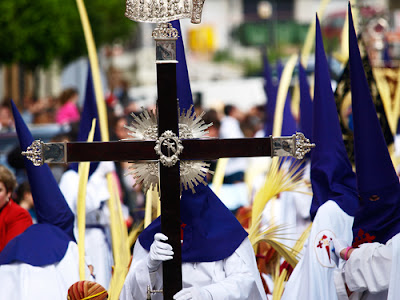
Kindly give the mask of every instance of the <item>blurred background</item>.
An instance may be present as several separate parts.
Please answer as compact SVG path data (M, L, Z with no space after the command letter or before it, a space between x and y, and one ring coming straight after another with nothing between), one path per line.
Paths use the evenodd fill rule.
M204 6L202 24L194 25L188 20L181 21L189 74L195 104L205 110L213 109L221 113L225 104L236 105L244 115L261 108L267 100L264 90L263 65L262 55L266 54L271 65L275 66L279 60L284 65L288 57L301 51L310 25L320 4L320 0L207 0ZM36 137L46 140L59 133L71 131L74 121L57 122L57 111L62 105L62 93L69 89L74 89L76 106L81 109L85 92L88 60L85 40L75 1L35 0L1 0L0 5L0 87L0 158L9 152L16 142L11 115L7 108L10 98L14 100ZM140 107L153 107L156 100L155 44L151 36L154 24L136 23L124 17L125 0L90 0L85 3L98 52L105 99L114 116L129 116L130 112L140 111ZM385 57L390 54L390 67L394 69L400 64L400 0L359 0L356 5L364 41L373 67L388 66ZM346 16L347 0L331 0L321 20L326 51L329 56L333 81L338 79L343 69L343 63L340 59L341 36ZM312 52L306 67L312 84L314 58ZM249 136L256 132L256 128L249 132Z

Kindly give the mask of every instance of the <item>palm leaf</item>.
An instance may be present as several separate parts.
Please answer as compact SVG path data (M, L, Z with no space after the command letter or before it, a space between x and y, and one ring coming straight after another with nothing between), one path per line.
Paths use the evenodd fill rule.
M250 228L249 233L249 239L253 246L254 251L256 251L256 247L259 242L264 241L266 242L277 251L279 255L283 257L290 265L294 267L298 263L297 252L290 247L280 242L281 239L292 240L286 237L287 235L286 231L288 227L287 225L278 225L270 226L263 231L258 230L261 218L259 218L255 225Z
M285 282L287 275L287 270L285 269L283 269L280 275L275 277L274 284L274 288L273 292L272 297L273 300L277 300L281 299L283 292L284 288L284 284L283 283Z
M297 189L302 185L304 185L304 181L302 179L304 168L301 161L291 164L289 168L281 167L282 163L282 158L277 159L273 158L270 168L266 176L265 182L263 186L257 193L253 202L252 211L252 223L254 223L262 213L268 201L282 192L289 191L293 191Z
M144 223L143 219L141 222L134 225L130 232L128 236L128 244L130 248L131 248L137 239L139 234L143 229Z

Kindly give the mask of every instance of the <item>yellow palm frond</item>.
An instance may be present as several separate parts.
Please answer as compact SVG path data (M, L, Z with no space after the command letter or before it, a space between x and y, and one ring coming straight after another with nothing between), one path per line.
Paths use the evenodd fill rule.
M79 270L80 280L84 280L86 275L85 268L85 239L86 217L86 191L89 173L90 166L90 162L81 162L78 169L79 179L77 201L77 215L78 237L79 265ZM94 137L95 129L96 119L93 119L91 129L88 135L87 142L92 142Z
M110 228L111 232L114 261L114 271L109 286L109 299L114 300L119 299L120 291L121 291L126 277L131 256L128 241L128 232L122 213L121 202L119 198L119 194L117 189L117 185L112 173L108 173L107 178L108 188L110 192L110 198L108 202L110 214Z
M265 182L263 186L257 193L254 199L252 209L252 224L258 219L264 209L267 202L277 195L282 192L289 191L293 191L299 188L304 182L300 179L302 179L303 173L304 168L302 166L301 161L291 164L290 168L281 167L282 163L282 158L273 158L269 172L267 173Z
M249 229L249 239L253 246L254 250L256 250L256 247L259 242L264 241L266 242L277 251L279 255L283 257L291 266L295 267L298 262L297 253L295 250L284 244L278 240L290 240L284 232L287 230L288 226L286 225L278 225L270 226L264 230L260 231L259 228L260 221L260 217L254 226Z
M275 277L274 284L274 288L273 292L272 297L273 300L277 300L281 299L283 292L284 288L284 284L282 284L286 281L287 277L287 270L285 269L283 269L281 274L280 275Z
M158 217L159 207L160 209L159 200L159 194L157 190L149 189L148 189L146 193L145 213L144 224L144 228L145 228L150 225L153 220L155 219L154 213L154 209L155 207L157 211L157 215Z
M130 232L128 236L128 243L130 248L131 248L137 239L138 236L143 229L144 223L144 221L141 221L141 222L134 225Z
M220 196L220 192L223 182L225 174L227 164L229 160L229 158L220 158L218 160L215 172L212 183L214 193L218 196Z

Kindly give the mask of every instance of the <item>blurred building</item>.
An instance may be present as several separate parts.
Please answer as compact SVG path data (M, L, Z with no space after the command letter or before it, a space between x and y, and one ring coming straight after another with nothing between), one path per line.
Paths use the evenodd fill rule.
M241 77L246 73L231 62L246 61L260 65L260 47L267 46L270 55L276 57L283 57L298 51L305 39L309 25L314 19L321 0L206 0L204 6L202 22L197 25L191 24L189 20L182 20L181 24L191 80L211 80L234 79ZM156 25L147 23L140 23L139 29L128 45L111 46L110 49L119 49L104 55L99 54L101 64L105 71L110 69L117 70L119 78L122 78L132 86L154 85L156 80L155 53L154 42L150 34ZM16 65L5 67L0 67L0 98L11 97L18 103L22 103L24 98L32 96L33 86L39 86L36 90L39 97L57 95L64 84L60 79L61 69L55 64L49 71L39 71L34 74L29 74ZM388 41L393 44L391 52L400 54L400 0L356 0L359 6L368 6L380 8L388 12ZM325 38L339 37L343 28L347 7L348 0L331 0L326 8L325 15L321 20ZM373 17L367 14L362 17L367 20ZM378 42L378 48L383 44ZM214 63L218 60L219 64Z

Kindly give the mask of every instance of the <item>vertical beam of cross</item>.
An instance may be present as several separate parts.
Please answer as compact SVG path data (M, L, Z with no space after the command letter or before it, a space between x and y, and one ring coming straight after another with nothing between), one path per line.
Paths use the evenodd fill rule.
M171 167L167 167L159 162L160 182L161 218L161 230L168 238L168 243L172 246L174 253L173 259L169 261L163 262L163 283L164 299L172 299L173 295L182 289L181 252L180 229L181 222L180 219L180 177L179 162ZM176 63L164 63L162 64L157 64L158 114L158 134L159 136L166 131L169 130L179 136L178 119L178 113L176 83Z

